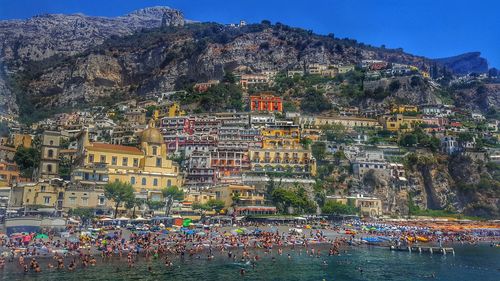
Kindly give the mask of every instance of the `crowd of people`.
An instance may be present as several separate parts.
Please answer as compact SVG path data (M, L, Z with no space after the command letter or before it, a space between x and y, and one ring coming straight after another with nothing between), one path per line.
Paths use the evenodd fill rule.
M354 240L364 236L387 236L393 241L411 237L426 236L430 243L443 243L459 242L476 243L485 237L500 236L499 230L492 230L479 232L440 232L427 227L381 223L369 223L358 221L353 221L340 224L324 224L316 230L306 226L296 227L280 225L249 224L234 230L227 227L212 227L199 229L181 228L168 231L163 227L161 231L131 231L123 229L117 229L109 231L100 230L92 233L85 231L68 238L60 238L53 235L37 239L34 235L32 239L3 237L0 241L0 249L4 250L0 258L0 268L4 268L8 261L23 271L39 273L45 270L69 270L82 269L115 260L124 267L133 268L141 260L159 260L167 267L171 267L177 262L187 259L204 259L210 261L217 257L225 257L232 262L236 262L254 266L265 256L273 260L279 255L291 258L291 253L318 258L323 258L322 263L327 264L326 256L338 255L345 253ZM246 269L242 268L240 274L244 274Z
M297 250L300 255L304 254L319 258L324 257L321 248L327 247L329 255L336 255L340 254L342 247L347 245L348 239L339 237L330 239L325 236L322 230L311 230L306 234L293 234L286 231L261 231L257 229L243 233L237 233L216 228L187 235L185 231L169 232L149 232L139 233L120 230L108 232L103 231L96 233L94 237L82 236L76 241L51 237L44 239L33 239L27 244L19 240L3 239L0 247L6 250L0 258L0 265L4 267L6 261L13 262L17 259L19 267L25 272L42 272L42 268L39 263L39 259L50 258L46 265L47 270L73 270L97 265L99 259L103 262L115 260L125 263L128 268L133 268L139 260L162 260L166 267L172 267L176 259L202 259L211 260L217 257L225 256L233 262L247 263L253 266L261 259L261 255L283 255L288 249Z

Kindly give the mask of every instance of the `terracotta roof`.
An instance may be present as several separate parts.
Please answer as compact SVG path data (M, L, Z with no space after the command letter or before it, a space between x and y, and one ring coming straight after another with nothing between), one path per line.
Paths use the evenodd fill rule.
M111 152L115 151L124 153L137 154L142 155L143 153L141 150L136 147L120 145L109 144L105 143L92 143L91 145L87 147L87 149L92 150L107 151L111 151Z

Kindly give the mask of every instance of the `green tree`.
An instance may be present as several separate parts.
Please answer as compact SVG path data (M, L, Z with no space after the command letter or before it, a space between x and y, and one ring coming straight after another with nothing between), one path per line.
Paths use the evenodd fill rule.
M95 209L91 208L74 208L76 209L71 209L68 211L68 215L70 216L79 217L84 225L95 217Z
M150 210L158 210L165 206L164 202L158 201L148 200L145 202L146 204Z
M139 198L133 198L125 202L125 206L127 209L131 209L133 210L131 218L135 218L135 216L136 208L140 208L147 202L143 199Z
M331 104L322 93L314 89L310 88L305 93L301 102L301 108L304 112L313 113L317 113L332 109L332 105Z
M10 130L7 122L3 121L1 122L0 123L0 136L4 137L8 137L10 134Z
M357 209L355 207L337 202L333 201L327 201L324 205L322 209L322 213L327 214L336 214L349 215L353 215L357 213Z
M26 148L22 146L19 146L16 151L14 156L14 160L18 166L20 170L22 177L31 178L33 174L34 169L38 166L40 159L40 151L33 147L29 148Z
M157 108L156 106L152 105L147 107L146 108L146 116L147 118L151 118L152 117L154 112Z
M170 186L172 187L167 187L163 189L162 190L162 194L165 199L165 214L167 217L170 213L171 208L173 204L174 200L183 200L184 198L184 191L176 186Z
M107 184L104 188L105 197L109 200L113 200L115 204L114 218L116 218L120 204L126 202L132 201L134 198L134 190L133 186L129 183L119 181L115 181Z
M322 142L315 142L312 146L311 148L313 156L315 157L317 161L322 161L324 160L327 153L326 148L326 144Z
M324 125L320 128L325 132L326 137L328 141L340 142L344 142L347 134L347 131L345 126L339 123L336 123L332 124Z
M59 170L59 176L64 179L67 180L69 180L71 175L71 171L72 165L71 160L68 159L68 158L61 156L60 155Z
M222 82L226 83L230 83L232 84L236 83L236 79L235 75L231 72L227 71L229 72L225 72L224 76L222 80Z
M212 209L216 211L216 212L220 212L225 206L225 205L224 201L215 199L211 199L205 204L208 206Z

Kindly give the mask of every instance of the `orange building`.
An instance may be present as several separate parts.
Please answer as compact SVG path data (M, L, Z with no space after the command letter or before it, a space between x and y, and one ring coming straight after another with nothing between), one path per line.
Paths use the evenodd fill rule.
M0 161L0 186L11 186L13 183L18 182L25 182L30 180L25 178L20 177L20 172L18 167L15 163L11 163L3 161Z
M269 93L265 93L258 95L254 96L250 96L250 107L251 111L255 111L282 112L283 110L282 100L281 97L275 96Z

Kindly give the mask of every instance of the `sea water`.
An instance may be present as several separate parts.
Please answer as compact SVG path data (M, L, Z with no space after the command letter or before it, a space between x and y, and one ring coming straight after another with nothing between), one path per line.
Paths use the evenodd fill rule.
M327 257L324 250L320 258L307 256L304 251L285 249L282 257L274 253L275 260L263 253L258 253L261 257L254 268L250 263L242 263L231 260L224 256L217 257L212 260L191 258L187 257L182 261L173 258L174 266L166 269L162 260L141 261L137 263L133 269L127 269L125 257L121 262L114 261L103 265L98 257L98 266L84 269L79 268L73 272L42 269L43 273L22 273L19 267L15 270L10 267L3 270L0 274L2 280L63 280L67 281L72 280L84 281L97 280L174 280L183 281L194 280L199 281L254 280L387 280L461 280L500 281L500 248L487 245L477 246L455 246L455 255L449 254L445 255L439 254L399 252L390 251L386 248L352 248L344 255ZM244 277L240 271L241 267L245 269Z

